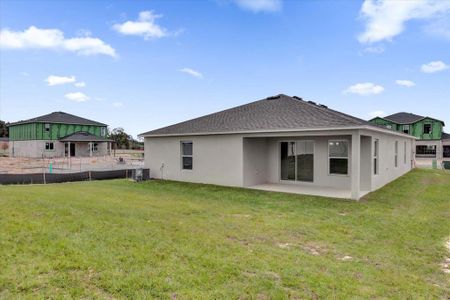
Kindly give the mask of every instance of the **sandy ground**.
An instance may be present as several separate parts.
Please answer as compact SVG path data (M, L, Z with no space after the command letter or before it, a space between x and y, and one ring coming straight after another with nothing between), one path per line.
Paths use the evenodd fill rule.
M90 171L112 170L136 168L143 167L143 158L141 154L136 152L128 153L122 153L117 151L115 156L86 157L78 158L60 158L46 159L24 158L20 158L0 157L0 174L13 174L38 173L45 172L49 173L51 168L53 173L67 173L85 171ZM123 162L119 162L119 157L123 157Z

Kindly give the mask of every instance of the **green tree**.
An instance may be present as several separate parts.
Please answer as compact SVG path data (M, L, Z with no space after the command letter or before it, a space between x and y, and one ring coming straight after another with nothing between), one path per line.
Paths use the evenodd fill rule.
M8 129L7 125L9 125L4 121L0 120L0 137L6 137L10 136L8 134Z
M132 143L133 139L132 137L125 132L123 128L119 127L118 128L114 128L109 134L109 138L113 140L115 143L117 148L120 149L129 149Z

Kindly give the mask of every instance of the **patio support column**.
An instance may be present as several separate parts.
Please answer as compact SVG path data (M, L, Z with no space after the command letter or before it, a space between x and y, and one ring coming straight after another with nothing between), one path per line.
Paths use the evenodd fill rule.
M89 149L90 157L92 157L92 142L89 142Z
M352 133L351 154L351 197L355 200L359 200L360 196L360 171L361 163L360 165L361 151L361 138L360 131L358 130Z

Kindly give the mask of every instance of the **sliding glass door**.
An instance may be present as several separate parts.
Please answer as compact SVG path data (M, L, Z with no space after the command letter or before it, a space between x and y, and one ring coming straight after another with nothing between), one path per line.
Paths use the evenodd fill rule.
M280 160L281 164L281 180L313 182L314 173L314 141L297 141L281 142L280 149L281 155Z

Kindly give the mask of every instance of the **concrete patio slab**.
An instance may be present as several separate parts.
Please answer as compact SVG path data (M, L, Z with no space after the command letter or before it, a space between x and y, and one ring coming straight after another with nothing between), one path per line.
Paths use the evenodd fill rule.
M351 199L351 189L339 189L328 187L318 187L295 184L271 183L267 183L248 187L254 189L268 191L298 194L310 195L326 197L346 199ZM361 191L361 197L367 194L367 191Z

